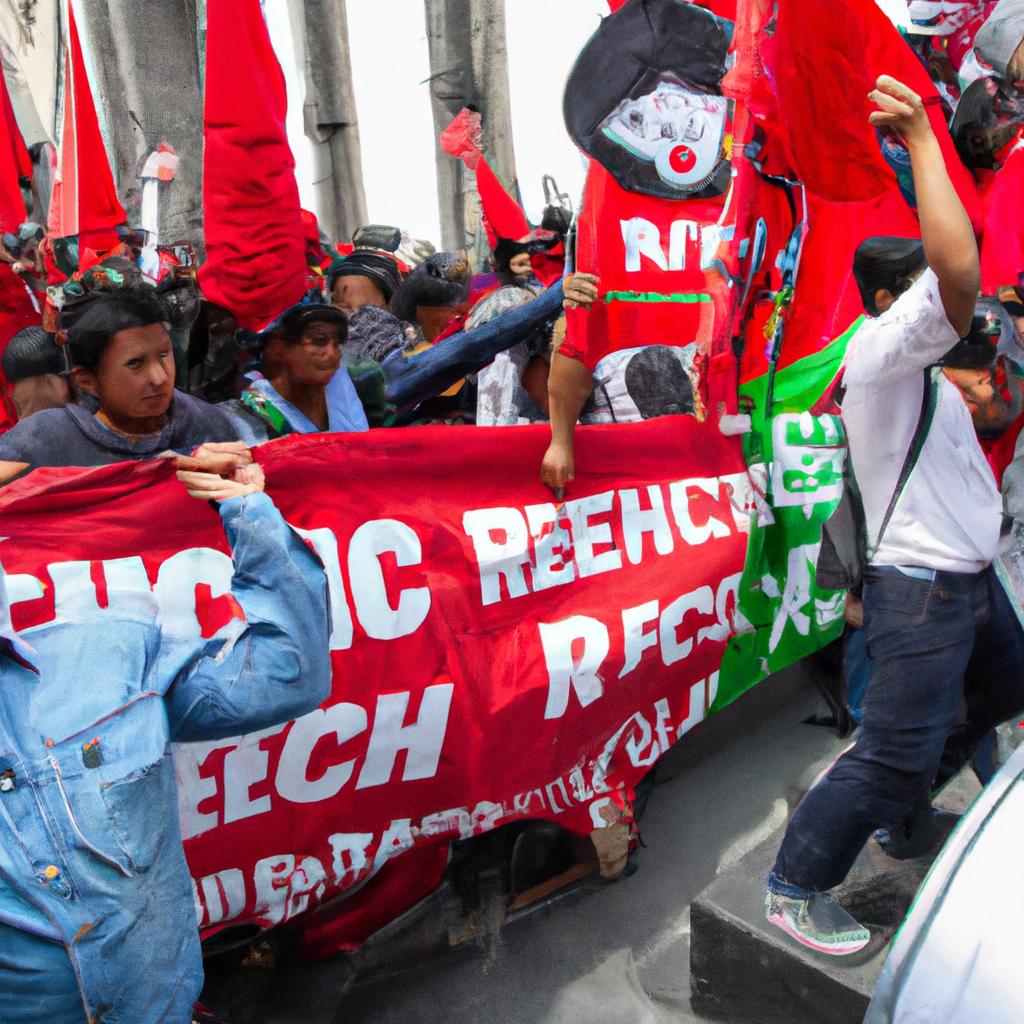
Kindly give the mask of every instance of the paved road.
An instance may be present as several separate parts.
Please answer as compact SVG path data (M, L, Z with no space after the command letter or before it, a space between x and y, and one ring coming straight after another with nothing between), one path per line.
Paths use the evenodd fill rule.
M809 714L824 709L803 668L798 667L764 683L678 744L665 761L641 823L644 843L637 874L578 899L557 903L506 925L490 947L461 949L392 978L344 990L347 970L343 964L313 965L270 971L239 970L227 983L251 992L252 1021L262 1024L622 1024L690 1024L688 955L689 903L722 868L735 862L783 823L791 805L844 745L827 730L801 724Z

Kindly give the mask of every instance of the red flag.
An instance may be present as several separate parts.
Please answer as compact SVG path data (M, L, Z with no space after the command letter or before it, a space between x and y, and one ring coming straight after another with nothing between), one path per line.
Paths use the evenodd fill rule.
M951 178L977 230L981 228L981 207L974 179L959 159L941 113L935 86L901 35L872 0L850 0L842 5L822 4L814 0L782 0L774 30L764 20L756 41L764 70L759 101L751 106L767 138L759 157L767 172L802 182L806 189L806 238L799 257L796 299L788 316L780 366L816 351L841 334L863 310L852 274L852 255L862 240L874 235L920 236L920 227L915 213L901 194L896 174L881 154L880 143L867 119L873 107L867 97L879 75L886 73L902 81L924 98ZM745 375L761 374L766 366L760 353L747 351ZM762 0L745 0L744 9L767 13ZM773 98L762 88L770 82Z
M118 198L86 71L81 44L75 20L73 3L69 1L67 7L67 39L64 74L64 114L56 179L50 208L49 233L54 237L79 236L80 249L106 250L119 244L115 228L126 222L126 214Z
M1001 287L1024 285L1024 211L1021 198L1024 193L1024 141L1018 141L1001 168L992 178L987 191L987 206L984 237L981 252L982 292L987 295L996 295Z
M508 193L487 162L480 149L481 118L479 113L463 108L440 136L441 147L447 154L462 160L467 168L475 172L485 228L492 249L500 238L518 240L529 234L531 229L525 213L518 203Z
M242 328L259 329L302 298L306 285L305 247L294 161L286 135L287 94L284 77L275 55L258 0L220 0L208 6L204 126L204 170L203 191L207 258L198 275L205 297L231 311Z
M31 162L14 115L13 108L3 75L0 71L0 113L5 131L5 140L0 143L0 231L13 232L28 218L18 179L31 176Z
M0 357L13 336L24 327L40 324L41 312L37 301L29 288L8 263L0 263ZM13 405L6 393L6 382L0 373L0 434L16 423Z

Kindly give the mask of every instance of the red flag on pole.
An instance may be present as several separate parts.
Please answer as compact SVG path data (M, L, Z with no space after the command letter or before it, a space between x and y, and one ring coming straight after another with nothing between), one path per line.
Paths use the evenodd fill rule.
M18 179L31 176L31 162L14 115L13 108L3 75L0 71L0 114L5 132L4 140L0 140L0 231L13 232L28 218Z
M207 260L198 273L204 296L233 313L242 328L259 329L302 298L305 291L306 267L301 209L293 159L286 133L287 94L284 77L275 55L258 0L220 0L208 5L204 126L204 172L203 191Z
M465 166L476 174L477 188L481 204L484 225L490 247L494 248L499 238L518 240L530 233L531 229L525 211L506 190L489 165L480 149L481 127L481 114L464 107L440 135L440 147L449 155L462 160Z
M64 72L64 112L56 177L50 210L49 234L54 237L79 236L80 251L109 249L119 244L115 228L126 221L126 214L119 200L101 132L86 69L72 2L67 0L67 42Z

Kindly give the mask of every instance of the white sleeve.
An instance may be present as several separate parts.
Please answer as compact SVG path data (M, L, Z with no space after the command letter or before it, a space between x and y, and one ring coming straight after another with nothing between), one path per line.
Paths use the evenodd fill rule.
M882 316L866 321L854 336L845 363L844 381L848 386L862 388L885 388L900 380L914 376L946 354L960 339L947 317L940 297L938 279L929 268Z

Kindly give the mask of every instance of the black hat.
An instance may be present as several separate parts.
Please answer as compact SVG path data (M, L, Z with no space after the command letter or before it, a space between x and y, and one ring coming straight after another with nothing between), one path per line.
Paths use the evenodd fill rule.
M853 263L853 274L865 309L872 315L878 315L875 299L876 291L887 290L894 296L900 295L909 285L914 275L926 265L923 242L920 238L910 238L894 236L872 236L860 244L855 252Z
M322 303L299 303L289 308L259 333L260 340L264 342L272 337L280 337L290 342L297 342L304 329L311 324L321 322L329 323L338 327L343 341L347 337L348 319L344 313L332 306Z
M0 365L4 376L10 385L33 377L48 374L61 374L65 368L63 355L56 343L54 335L46 331L40 326L30 326L19 331L13 336L4 350Z
M336 259L328 268L328 286L332 291L338 278L347 275L363 276L372 280L380 289L386 301L390 301L401 282L401 277L395 257L386 254L362 250L357 250L349 255Z
M726 131L724 99L714 102L718 112L706 118L694 117L679 138L676 125L664 122L660 138L642 140L643 152L631 144L630 125L645 133L643 113L624 109L659 88L677 96L684 105L694 95L720 98L733 24L694 4L670 0L632 0L604 20L579 55L567 81L562 108L568 132L579 147L611 173L621 187L629 190L674 199L719 195L727 189L731 170L723 148Z

